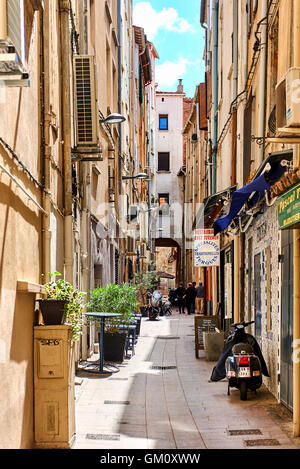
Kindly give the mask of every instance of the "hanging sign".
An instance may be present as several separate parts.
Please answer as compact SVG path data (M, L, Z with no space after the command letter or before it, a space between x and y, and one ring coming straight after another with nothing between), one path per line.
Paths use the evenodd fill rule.
M300 183L288 191L281 196L278 200L278 216L279 226L281 230L288 229L296 229L300 227Z
M211 229L207 229L203 230L194 230L194 267L205 267L220 266L220 243L219 236L214 236L214 231Z

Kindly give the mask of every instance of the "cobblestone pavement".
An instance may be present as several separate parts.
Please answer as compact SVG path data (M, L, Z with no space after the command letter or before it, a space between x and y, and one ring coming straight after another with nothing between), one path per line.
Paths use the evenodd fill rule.
M261 449L300 449L300 440L292 437L292 422L291 415L264 387L257 391L257 395L249 392L247 401L240 401L239 390L232 390L231 395L227 397L227 382L210 383L209 379L214 363L205 360L204 352L200 352L199 359L195 359L194 344L194 316L179 315L175 312L172 317L163 317L156 323L143 318L140 335L133 358L124 361L120 367L120 372L103 377L78 370L76 380L82 383L76 386L76 439L72 449L240 449L244 448Z

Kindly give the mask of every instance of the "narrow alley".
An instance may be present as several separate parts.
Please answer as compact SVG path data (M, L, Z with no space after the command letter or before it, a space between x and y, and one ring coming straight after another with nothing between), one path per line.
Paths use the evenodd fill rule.
M102 377L78 369L77 374L76 399L76 438L72 449L187 449L299 449L300 441L292 436L292 416L264 387L258 390L257 395L249 392L247 401L241 401L238 390L232 390L228 397L226 380L216 383L210 383L209 378L214 364L207 361L203 351L196 360L194 349L194 316L180 316L174 311L172 317L160 317L160 321L152 322L144 317L134 357L120 365L120 372Z

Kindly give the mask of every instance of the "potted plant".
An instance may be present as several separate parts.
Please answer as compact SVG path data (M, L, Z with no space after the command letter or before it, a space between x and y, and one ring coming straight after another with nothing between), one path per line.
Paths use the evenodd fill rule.
M61 278L57 280L52 280L44 285L46 293L46 299L39 299L39 304L45 325L58 325L62 324L70 326L73 340L78 340L81 332L82 324L82 312L84 305L84 293L74 288L72 284ZM55 272L49 275L52 277L61 277L60 272Z
M160 279L156 272L157 271L152 271L145 273L140 273L135 275L135 284L137 291L137 297L139 301L140 310L143 316L146 315L145 311L147 308L147 293L153 289L160 281Z
M112 284L95 288L90 295L90 300L87 306L87 312L110 312L119 314L121 316L106 319L105 323L104 344L104 360L108 361L119 362L123 361L124 354L127 335L127 332L119 328L123 324L128 325L132 322L133 314L138 305L136 286L124 283L120 285Z

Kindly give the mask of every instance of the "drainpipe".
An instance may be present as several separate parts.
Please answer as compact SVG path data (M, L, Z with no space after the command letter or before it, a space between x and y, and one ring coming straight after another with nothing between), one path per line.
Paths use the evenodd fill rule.
M233 279L233 286L234 296L233 300L234 322L239 322L240 316L240 297L239 293L240 279L240 265L241 261L240 242L240 236L236 236L234 240ZM232 99L236 99L238 92L238 34L239 30L238 15L238 0L234 0L233 5L233 94ZM231 182L233 186L236 182L236 167L237 145L237 107L234 107L233 111L232 122L232 173Z
M42 217L42 244L43 248L42 259L42 282L46 283L50 281L51 259L51 239L50 220L51 204L50 181L50 170L51 164L50 157L51 153L50 140L50 110L49 87L50 72L49 69L50 58L49 39L49 4L47 3L44 9L39 11L40 43L40 60L41 82L41 118L42 122L41 129L41 147L43 166L43 205L45 212Z
M61 46L61 70L62 80L61 84L62 98L63 141L64 182L64 276L65 280L73 283L73 230L72 207L72 175L71 152L71 113L70 70L70 46L69 23L69 0L60 0L59 6L60 8L60 24Z
M117 9L117 17L118 39L119 44L118 49L118 110L119 114L122 114L122 70L121 66L122 58L122 41L121 18L122 0L118 0ZM123 208L121 207L122 201L122 166L123 146L123 142L122 123L120 123L118 128L119 132L118 158L118 220L120 224L119 237L120 235L120 231L123 224L120 222L120 218L123 214ZM122 247L121 243L123 238L119 238L119 257L118 261L119 265L119 273L120 271L121 247Z
M238 34L239 30L238 25L238 1L234 0L233 7L233 94L232 98L233 102L236 98L238 93ZM235 106L233 110L232 129L232 177L231 182L233 186L236 182L236 173L237 139L237 109Z
M300 263L300 230L298 229L293 231L294 267L294 291L293 308L294 312L293 317L293 338L295 345L300 339ZM300 437L300 365L299 360L293 360L293 413L294 437ZM294 67L300 67L300 4L299 0L294 0L294 29L293 33L294 37L293 39L294 51ZM295 166L299 169L299 154Z
M205 151L205 161L204 170L207 174L208 188L206 192L206 185L204 191L205 197L212 193L210 188L211 184L209 158L210 160L209 149L209 143L211 140L211 121L207 114L208 128L207 135L207 139ZM200 17L200 23L201 27L205 30L205 53L208 54L208 27L205 23L205 14L206 0L201 0ZM206 114L208 109L208 96L207 79L206 82ZM207 58L205 59L206 65L206 71L208 71L207 62Z
M121 0L118 0L117 13L118 40L119 44L118 51L118 110L119 114L122 114L122 87L121 82L122 76L121 71L121 67L122 55L121 57L122 45L121 16ZM118 177L119 191L120 197L122 192L122 179L121 175L122 169L122 149L123 151L122 144L122 124L119 124L119 143L118 166Z
M258 127L258 137L264 137L265 133L265 115L266 93L266 78L267 56L267 20L268 0L262 0L261 17L266 19L262 22L261 29L261 45L260 58L259 97L259 104ZM259 167L262 162L264 158L264 145L260 145L258 151L258 157L257 166Z
M213 97L213 144L212 167L212 194L216 194L216 170L217 148L217 144L218 136L217 138L218 128L218 65L218 13L219 13L218 9L219 5L218 0L214 0L213 11L213 63L212 67Z

